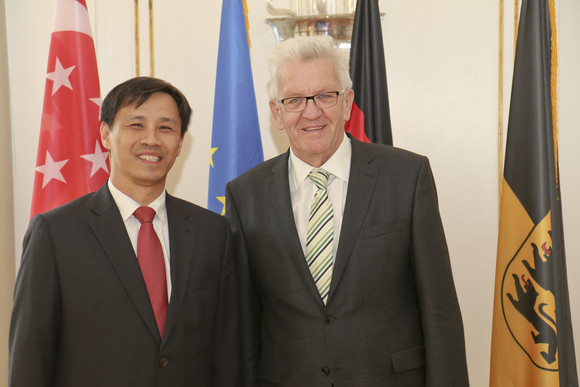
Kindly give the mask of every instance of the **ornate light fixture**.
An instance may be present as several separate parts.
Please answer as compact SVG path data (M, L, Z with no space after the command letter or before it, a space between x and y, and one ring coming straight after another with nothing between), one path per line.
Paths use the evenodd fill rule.
M356 6L356 0L291 0L290 8L275 8L271 0L266 0L267 9L270 14L277 17L266 19L266 22L272 26L278 42L279 43L289 38L297 36L320 35L329 35L333 37L340 48L350 49L350 44L354 17L354 13Z

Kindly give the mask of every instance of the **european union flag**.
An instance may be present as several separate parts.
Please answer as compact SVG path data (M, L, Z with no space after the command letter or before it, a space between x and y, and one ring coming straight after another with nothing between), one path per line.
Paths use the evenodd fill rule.
M244 0L223 0L222 9L215 92L208 197L207 209L225 215L225 185L231 180L263 161L263 155L251 66Z

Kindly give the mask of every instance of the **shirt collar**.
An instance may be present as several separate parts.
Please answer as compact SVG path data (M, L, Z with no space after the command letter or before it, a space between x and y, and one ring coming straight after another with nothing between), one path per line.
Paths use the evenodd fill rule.
M114 186L110 179L108 181L108 188L121 214L123 221L127 221L132 216L134 212L141 205L130 197L122 192ZM166 207L165 203L166 195L166 191L163 190L162 194L147 206L154 209L157 215L164 225L166 222Z
M352 150L351 147L351 141L345 133L343 140L337 150L320 168L330 172L333 176L342 180L347 183L349 178L350 166ZM299 188L313 168L314 167L297 157L290 147L290 163L291 175L294 181L294 187Z

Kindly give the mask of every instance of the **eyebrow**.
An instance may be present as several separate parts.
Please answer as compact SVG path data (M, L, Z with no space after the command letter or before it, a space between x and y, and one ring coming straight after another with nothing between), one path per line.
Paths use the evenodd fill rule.
M318 91L311 94L310 95L312 96L329 92L332 92L340 90L341 89L335 90L331 88L323 88ZM294 92L291 92L287 93L289 97L298 97L305 96L305 94L304 93ZM281 99L284 99L288 97L285 97Z
M129 120L146 120L147 118L146 116L142 115L130 115L126 118ZM177 120L173 118L169 117L161 117L158 119L162 122L168 122L177 124Z

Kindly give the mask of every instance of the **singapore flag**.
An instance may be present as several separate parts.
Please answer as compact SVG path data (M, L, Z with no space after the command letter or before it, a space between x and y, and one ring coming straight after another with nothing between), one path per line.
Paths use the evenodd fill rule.
M42 115L31 209L31 216L61 205L87 193L95 191L106 182L109 172L107 153L101 145L99 132L100 122L100 89L94 44L85 0L57 0L54 29L51 36Z

